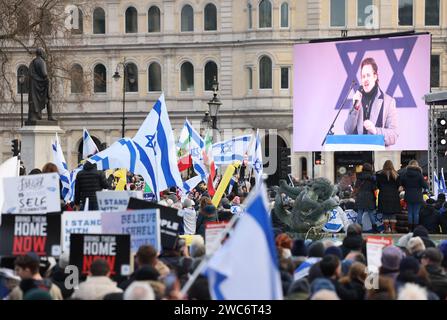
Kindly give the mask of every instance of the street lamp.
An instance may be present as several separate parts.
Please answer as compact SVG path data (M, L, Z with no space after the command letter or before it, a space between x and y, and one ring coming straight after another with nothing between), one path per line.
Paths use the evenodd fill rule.
M20 86L21 102L21 127L23 127L24 120L23 113L24 115L23 106L23 87L25 80L26 77L25 76L23 73L23 69L20 74L18 79L19 81Z
M129 77L128 71L126 67L125 60L123 62L119 62L117 65L116 70L113 76L112 76L115 81L118 81L121 77L119 71L119 67L122 66L123 68L123 99L122 118L122 138L124 138L125 134L125 101L126 83L128 80L130 84L134 84L136 80L132 75Z

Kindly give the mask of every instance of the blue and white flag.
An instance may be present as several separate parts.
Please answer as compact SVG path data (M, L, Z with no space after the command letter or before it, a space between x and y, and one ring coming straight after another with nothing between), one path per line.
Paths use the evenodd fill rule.
M191 191L193 189L200 183L204 180L199 176L195 176L191 178L183 183L183 187L182 190L187 193Z
M445 180L444 175L444 171L442 167L441 170L441 175L439 191L441 193L446 193L447 191L446 183Z
M236 160L243 161L248 153L251 139L251 135L244 135L225 141L213 144L212 148L212 152L215 164L216 165L223 165L232 164ZM248 161L251 161L251 158L249 157Z
M305 277L308 276L310 268L316 263L320 261L322 259L318 257L310 257L300 264L294 272L294 281L296 281Z
M154 105L151 111L132 140L138 147L142 149L148 158L154 170L155 179L153 179L153 186L150 186L159 199L159 191L161 191L175 186L180 188L184 187L178 167L178 161L176 153L176 145L173 132L169 118L163 92L160 97Z
M204 161L203 153L205 148L205 142L204 140L187 119L185 119L185 122L181 132L178 144L179 149L183 147L187 144L192 159L194 172L198 175L201 176L203 181L206 181L208 177L208 171Z
M266 188L263 186L251 193L246 203L246 212L239 220L230 238L215 253L207 264L205 272L208 278L210 292L213 299L220 300L269 300L282 299L283 295L277 256L270 215L269 216Z
M99 150L86 128L83 128L83 159L87 159L89 155L90 156L93 155L99 152Z
M56 134L55 139L52 144L53 162L57 167L62 186L61 194L65 202L70 202L74 195L71 191L70 185L71 185L70 173L63 153L57 133Z
M156 180L155 171L151 162L143 147L139 145L129 138L122 138L106 149L94 155L88 159L89 162L96 163L98 170L103 170L124 168L135 174L140 174L156 195L157 193L157 189L155 183Z
M228 194L230 194L231 193L233 188L236 181L236 178L233 176L230 181L229 184L228 190Z
M435 170L433 173L434 184L433 189L434 198L437 199L439 194L440 184L440 182L436 172Z
M251 158L250 164L253 168L255 176L255 180L257 188L262 183L263 165L261 142L259 132L259 128L256 133L255 142L252 147L250 152Z

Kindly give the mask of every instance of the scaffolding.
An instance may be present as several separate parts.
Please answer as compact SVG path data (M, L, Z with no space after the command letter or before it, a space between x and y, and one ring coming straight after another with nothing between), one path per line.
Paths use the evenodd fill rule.
M447 91L437 92L428 94L424 96L425 102L429 107L429 117L428 122L429 132L428 163L428 174L430 185L431 190L434 191L434 180L433 175L435 171L439 175L438 168L439 170L439 158L438 135L438 126L437 119L443 117L447 119Z

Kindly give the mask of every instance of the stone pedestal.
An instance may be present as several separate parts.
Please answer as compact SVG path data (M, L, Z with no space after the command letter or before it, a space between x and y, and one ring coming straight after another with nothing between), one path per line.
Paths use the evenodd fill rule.
M65 132L57 125L57 122L52 125L41 125L25 126L19 130L21 137L21 157L27 172L35 168L41 169L48 162L53 162L52 143L55 139L55 134L57 133L60 139Z

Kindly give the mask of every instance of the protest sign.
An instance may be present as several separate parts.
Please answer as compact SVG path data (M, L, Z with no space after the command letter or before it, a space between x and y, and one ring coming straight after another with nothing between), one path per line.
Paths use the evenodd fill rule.
M26 254L29 252L34 252L40 256L59 256L61 252L60 243L61 214L34 214L30 215L20 214L3 214L3 222L0 228L0 256L17 256Z
M371 270L378 270L381 265L382 250L385 247L393 244L393 240L392 237L370 236L366 238L367 261L368 269Z
M225 229L228 223L226 222L207 222L205 226L205 236L206 254L209 255L213 254L216 251L220 248L221 244L221 236Z
M129 234L131 237L131 251L135 254L141 245L150 245L157 249L157 251L161 251L160 240L160 224L159 209L144 209L142 210L136 210L124 212L110 212L102 213L102 230L104 233L117 234Z
M139 199L143 199L143 195L142 191L114 191L108 190L110 191L100 191L96 192L99 210L103 211L114 212L122 212L127 210L128 203L130 197L138 198Z
M98 259L102 259L106 260L110 268L111 276L120 275L130 275L130 235L124 234L120 235L102 234L76 234L72 233L70 236L70 265L74 265L78 267L82 275L88 274L92 263Z
M175 247L179 231L180 226L183 222L183 218L178 215L178 210L176 209L134 198L130 198L128 208L128 210L140 209L151 208L160 209L160 226L161 242L162 248L167 249L172 249Z
M4 187L4 202L2 210L2 213L23 213L27 214L34 213L61 212L60 199L59 176L57 173L51 173L49 174L30 175L24 176L4 178L3 183Z
M70 236L72 233L81 234L102 234L101 221L101 211L88 211L82 212L68 211L63 213L62 218L62 228L61 226L62 233L61 237L62 241L62 247L63 251L68 251L70 247Z

